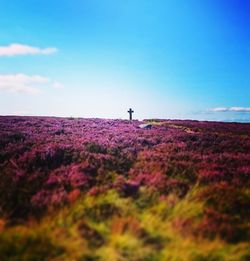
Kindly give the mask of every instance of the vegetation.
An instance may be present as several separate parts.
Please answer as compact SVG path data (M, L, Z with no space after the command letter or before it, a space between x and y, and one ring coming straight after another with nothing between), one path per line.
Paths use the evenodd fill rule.
M148 130L138 128L141 122L134 121L29 117L0 117L0 260L75 260L84 261L99 260L124 261L191 260L195 261L210 260L250 260L250 255L250 124L223 123L188 121L151 121L152 129Z

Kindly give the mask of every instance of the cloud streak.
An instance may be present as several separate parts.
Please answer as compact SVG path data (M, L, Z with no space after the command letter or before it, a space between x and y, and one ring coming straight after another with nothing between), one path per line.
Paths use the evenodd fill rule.
M16 43L14 43L7 46L0 46L0 56L7 56L12 57L10 56L25 55L49 55L54 53L58 51L58 49L53 47L46 48L44 49L27 45L20 44Z
M219 108L214 108L207 110L210 112L242 112L240 113L245 112L250 112L250 107L217 107Z
M6 91L14 93L23 93L36 94L41 92L41 91L40 87L44 85L49 85L55 88L58 86L63 86L60 83L53 81L50 79L42 76L36 75L31 76L23 74L17 74L13 75L0 75L0 91Z

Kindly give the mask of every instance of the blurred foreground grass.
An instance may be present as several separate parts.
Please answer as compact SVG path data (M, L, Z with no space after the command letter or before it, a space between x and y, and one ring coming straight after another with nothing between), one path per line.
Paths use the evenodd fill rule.
M51 210L39 221L30 220L20 225L8 226L3 218L0 222L0 260L52 260L56 261L65 260L93 261L98 260L121 261L125 260L138 261L150 261L167 260L180 261L191 260L195 261L240 260L245 261L250 260L250 245L247 240L237 240L233 242L224 240L215 232L213 236L204 234L201 226L207 226L204 222L205 201L199 198L200 190L199 186L195 186L188 193L185 198L181 199L174 194L166 196L160 196L157 192L141 187L139 193L136 197L123 197L113 190L103 194L94 196L90 195L85 195L77 199L74 203L59 210ZM243 228L249 230L248 222ZM248 196L250 191L245 191Z

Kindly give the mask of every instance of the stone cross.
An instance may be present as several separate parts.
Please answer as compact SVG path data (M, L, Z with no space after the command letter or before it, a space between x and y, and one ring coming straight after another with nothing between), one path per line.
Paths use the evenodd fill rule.
M128 110L129 116L129 120L132 120L132 115L134 112L131 108Z

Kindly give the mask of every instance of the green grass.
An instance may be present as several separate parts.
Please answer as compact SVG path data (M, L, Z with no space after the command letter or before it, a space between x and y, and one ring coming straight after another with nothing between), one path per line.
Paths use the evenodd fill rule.
M178 260L210 261L225 260L234 261L243 260L249 260L250 254L249 250L250 244L246 242L239 242L235 244L230 244L217 237L211 240L203 237L196 230L203 216L204 202L197 200L198 188L194 187L183 200L173 194L163 197L141 188L137 199L123 198L113 191L97 196L83 196L74 203L58 211L48 213L40 222L32 220L22 225L1 228L0 241L0 252L1 260L81 260L85 261L98 260L122 261L127 260L135 261Z

